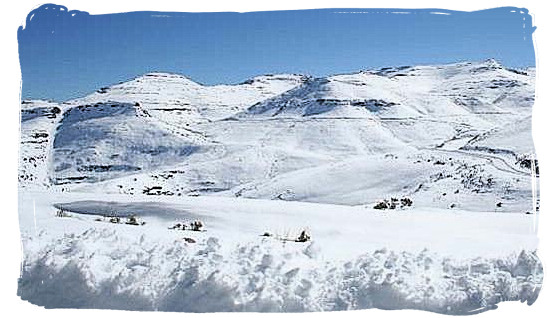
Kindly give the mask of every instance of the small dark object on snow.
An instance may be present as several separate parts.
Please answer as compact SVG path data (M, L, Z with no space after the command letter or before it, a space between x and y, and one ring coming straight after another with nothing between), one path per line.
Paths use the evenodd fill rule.
M381 201L379 202L372 208L377 209L387 209L388 207L388 203L387 205L386 201Z
M413 202L410 198L406 197L400 200L402 208L403 207L408 207L412 206Z
M270 237L274 235L270 234L272 233L266 232L265 233L260 236L266 237Z
M195 221L190 224L192 232L193 231L201 231L202 226L203 228L203 223L201 221L197 220L198 221Z
M130 216L127 221L126 224L131 225L140 225L140 223L138 223L137 218L134 216Z
M192 239L194 238L185 237L183 240L188 243L196 243L196 240Z
M458 189L454 191L454 194L458 194L459 193L459 189Z
M456 205L457 204L454 203L450 204L449 208L451 208L451 209L456 207Z
M393 197L389 200L385 199L381 201L380 201L372 208L381 210L390 209L392 210L398 208L403 208L412 206L413 201L410 198L404 197L400 199Z
M296 240L296 242L306 242L310 240L311 238L311 237L304 229Z
M539 169L538 160L533 158L525 157L527 156L522 156L521 158L517 160L516 164L519 164L520 167L525 168L530 170L534 168L535 172L535 173L538 177L539 173Z
M393 209L395 209L397 206L397 202L399 202L400 201L396 198L393 197L389 199L391 200L384 200L385 204L386 204L386 208Z
M61 209L60 209L56 211L56 217L69 217L70 215L68 213Z
M496 205L496 207L500 207L498 208L502 207L502 202L498 202Z
M183 226L182 225L181 223L178 223L173 226L168 229L179 229Z
M120 222L120 218L118 217L111 217L109 221L111 223L119 224Z

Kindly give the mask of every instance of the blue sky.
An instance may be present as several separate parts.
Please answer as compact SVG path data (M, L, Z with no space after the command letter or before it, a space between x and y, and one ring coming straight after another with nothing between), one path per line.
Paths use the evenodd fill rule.
M269 73L300 73L318 76L357 71L363 69L390 66L442 63L493 58L510 67L535 66L535 54L532 39L533 25L528 10L508 7L474 12L460 12L440 10L370 9L335 9L246 13L174 13L142 12L102 15L90 15L84 12L70 11L60 6L46 5L30 12L25 27L18 30L19 51L23 82L22 99L47 99L61 101L85 95L101 87L120 82L151 71L173 72L183 74L203 84L238 83L254 76ZM434 14L430 12L441 12L447 14Z

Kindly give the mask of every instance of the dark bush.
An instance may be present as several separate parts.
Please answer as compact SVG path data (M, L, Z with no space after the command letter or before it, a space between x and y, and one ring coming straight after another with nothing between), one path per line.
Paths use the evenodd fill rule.
M409 197L404 197L400 199L393 197L389 200L385 199L381 201L377 202L373 208L376 209L383 210L388 209L392 210L398 208L404 209L403 208L412 206L413 202L412 199L408 198Z

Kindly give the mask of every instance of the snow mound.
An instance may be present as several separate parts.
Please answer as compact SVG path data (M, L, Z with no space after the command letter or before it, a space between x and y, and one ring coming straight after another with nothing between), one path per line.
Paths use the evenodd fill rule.
M117 233L111 230L90 229L80 234L69 234L41 246L37 253L26 254L18 291L22 298L38 305L50 308L95 308L137 310L200 312L231 311L292 312L346 310L371 308L392 309L419 309L448 314L466 314L495 308L502 301L527 301L528 305L536 301L542 281L542 266L534 252L525 251L497 259L478 258L460 261L441 257L427 250L415 254L381 249L343 262L327 261L319 258L316 252L322 246L294 243L290 246L272 241L241 243L229 249L222 247L218 239L211 237L194 244L189 244L180 239L162 244L151 240L145 235L120 242ZM23 243L44 239L40 235L33 238L24 236Z

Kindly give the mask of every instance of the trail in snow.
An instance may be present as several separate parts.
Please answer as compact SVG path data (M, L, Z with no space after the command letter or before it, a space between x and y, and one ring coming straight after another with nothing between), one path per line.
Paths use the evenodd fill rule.
M453 150L436 148L426 149L427 150L431 150L448 153L458 153L477 158L481 158L487 161L498 170L509 173L514 174L526 176L531 176L530 172L523 171L518 169L511 165L504 159L495 155L486 154L477 152L460 150ZM497 164L497 162L501 164Z

